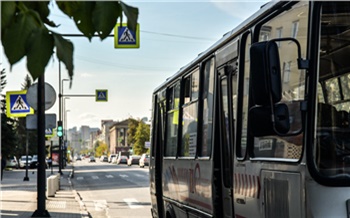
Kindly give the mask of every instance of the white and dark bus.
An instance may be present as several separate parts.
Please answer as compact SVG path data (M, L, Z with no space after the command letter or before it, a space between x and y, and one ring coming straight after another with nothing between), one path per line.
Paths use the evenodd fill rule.
M238 218L253 217L350 217L350 128L349 124L350 98L350 2L302 1L274 1L264 5L261 9L176 73L153 92L153 117L151 134L150 187L153 217L234 217Z

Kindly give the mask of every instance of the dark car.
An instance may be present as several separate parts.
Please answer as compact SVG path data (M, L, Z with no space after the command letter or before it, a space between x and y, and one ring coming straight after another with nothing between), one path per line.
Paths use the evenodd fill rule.
M29 165L29 169L30 168L32 169L37 168L38 164L38 156L37 155L33 155Z
M96 162L95 158L93 157L95 156L90 156L89 158L89 162Z

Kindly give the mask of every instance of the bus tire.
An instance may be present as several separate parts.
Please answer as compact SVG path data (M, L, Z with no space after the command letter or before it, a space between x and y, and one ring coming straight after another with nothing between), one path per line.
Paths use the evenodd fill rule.
M176 218L173 208L169 205L168 204L166 211L166 218Z

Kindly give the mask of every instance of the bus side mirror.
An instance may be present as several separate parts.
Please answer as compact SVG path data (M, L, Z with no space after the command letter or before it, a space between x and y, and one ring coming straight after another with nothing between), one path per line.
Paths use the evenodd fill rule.
M274 105L273 112L273 121L271 115L271 108L264 106L255 106L249 109L249 114L250 120L249 127L250 125L251 134L255 137L259 137L271 135L277 135L286 134L290 131L289 113L288 106L283 103Z
M301 53L300 44L295 38L279 38L267 41L254 43L250 49L250 83L252 99L252 106L249 110L249 127L253 136L258 137L270 135L279 135L283 136L300 134L301 130L293 132L289 132L290 128L289 114L288 105L279 103L282 99L282 89L281 72L279 50L278 46L276 42L281 41L289 41L295 43L297 46L298 57L297 61L299 69L308 69L310 61L301 59Z
M282 97L282 88L280 66L280 62L278 48L276 42L272 41L265 41L252 44L250 51L250 58L251 80L252 94L255 104L260 105L265 105L269 106L280 101Z

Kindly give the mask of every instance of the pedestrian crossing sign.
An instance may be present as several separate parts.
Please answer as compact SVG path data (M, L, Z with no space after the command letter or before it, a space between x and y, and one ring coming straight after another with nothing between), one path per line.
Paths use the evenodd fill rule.
M115 27L114 30L114 42L115 48L139 48L140 46L140 35L139 24L137 24L136 28L136 32L132 31L127 27L127 23L123 23L121 24L118 22Z
M23 90L19 91L10 91L6 92L6 113L7 117L25 117L29 114L34 114L34 110L28 104L26 96L27 90Z
M107 102L108 100L108 90L96 90L96 95L95 93L96 101L97 102Z
M46 128L45 131L45 137L53 137L54 135L54 133L53 128Z

